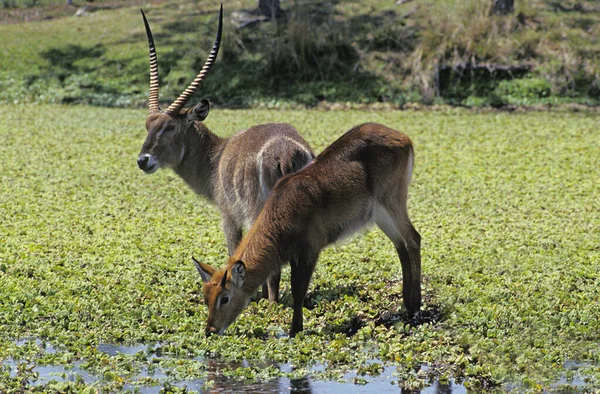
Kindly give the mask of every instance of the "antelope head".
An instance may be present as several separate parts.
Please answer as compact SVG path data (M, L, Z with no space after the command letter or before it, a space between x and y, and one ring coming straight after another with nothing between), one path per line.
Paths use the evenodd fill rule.
M209 56L200 72L184 92L163 112L159 107L158 94L159 90L157 57L153 37L147 20L142 10L143 19L148 39L150 60L150 85L148 102L149 106L149 115L146 120L146 127L148 134L137 160L139 168L149 175L162 167L176 167L183 157L184 151L184 144L183 133L192 121L203 121L208 115L211 106L205 98L193 108L183 109L184 105L197 90L199 86L211 69L217 56L221 40L223 16L223 5L221 4L216 38Z
M251 295L246 293L242 288L246 274L246 269L245 264L241 261L237 261L232 264L228 264L229 269L217 270L206 264L199 262L192 257L194 263L203 281L203 293L205 302L208 308L208 314L207 325L205 331L207 336L213 334L222 334L236 319L251 301Z

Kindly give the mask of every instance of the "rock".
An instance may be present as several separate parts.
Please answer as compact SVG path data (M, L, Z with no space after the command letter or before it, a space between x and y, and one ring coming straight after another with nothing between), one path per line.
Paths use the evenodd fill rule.
M90 15L91 11L92 13L93 11L92 7L86 5L86 6L81 7L76 11L75 16L79 17L86 16Z

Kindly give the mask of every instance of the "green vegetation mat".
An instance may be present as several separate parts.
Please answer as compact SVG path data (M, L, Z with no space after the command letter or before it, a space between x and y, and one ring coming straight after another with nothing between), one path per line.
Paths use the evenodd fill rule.
M407 320L401 307L401 268L393 247L379 230L369 231L344 244L326 249L318 263L305 313L305 332L290 340L286 335L292 315L288 268L282 273L282 304L269 308L267 301L253 302L224 336L204 337L206 310L201 297L201 282L190 260L191 255L218 267L225 261L226 249L217 210L193 194L169 169L150 176L137 169L136 158L145 136L145 110L33 106L0 106L0 158L0 387L2 392L38 391L123 390L148 385L168 385L184 380L203 379L208 387L214 383L206 368L210 360L225 361L219 374L236 379L267 380L278 376L297 377L310 373L314 379L339 379L349 370L367 377L379 373L384 365L396 367L395 383L407 388L425 387L432 379L455 379L471 389L525 390L600 390L600 212L598 208L600 155L599 115L582 113L470 113L465 111L421 112L214 110L205 123L224 136L259 122L284 121L294 124L318 152L353 125L367 121L380 122L407 133L416 145L416 159L409 203L410 216L423 237L424 313L418 326ZM46 365L75 366L101 379L92 383L80 377L71 381L39 382L35 368ZM118 354L102 351L109 345L143 345L135 354ZM146 372L161 371L162 381ZM278 364L291 364L294 368L278 369Z

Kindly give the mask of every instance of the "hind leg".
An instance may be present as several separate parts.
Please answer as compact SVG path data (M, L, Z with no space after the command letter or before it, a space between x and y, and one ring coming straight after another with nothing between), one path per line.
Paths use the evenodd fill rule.
M262 298L268 299L270 303L278 303L278 297L280 282L280 277L281 273L278 272L271 275L267 280L267 282L262 285Z
M413 315L420 310L421 304L421 260L420 249L421 237L410 221L405 204L401 199L395 203L390 203L378 206L375 211L374 216L375 222L394 244L400 259L402 268L403 288L403 298L404 304L410 315Z

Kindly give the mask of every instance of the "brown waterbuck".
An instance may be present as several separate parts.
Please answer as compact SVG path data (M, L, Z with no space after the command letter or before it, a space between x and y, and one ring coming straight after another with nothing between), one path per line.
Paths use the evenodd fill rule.
M278 272L283 264L289 261L291 268L291 284L293 300L293 319L290 332L291 337L303 329L302 306L316 262L323 247L373 222L391 239L398 253L402 268L403 288L403 302L409 313L413 316L421 307L421 275L420 236L410 221L407 210L408 191L413 165L413 146L407 136L380 124L368 123L353 128L323 151L310 165L295 173L281 178L272 190L262 211L225 266L217 270L206 264L193 260L203 280L203 293L208 309L207 334L222 333L237 317L247 305L253 292L274 272Z
M228 139L215 135L202 122L208 115L210 108L209 102L205 99L192 108L183 108L212 68L219 49L222 31L223 9L221 5L216 39L209 56L201 71L185 91L164 112L159 109L158 93L159 89L157 56L151 31L143 10L142 14L149 43L150 63L149 115L146 121L147 136L137 160L139 168L149 175L162 167L173 169L195 192L215 202L221 211L228 250L231 255L242 238L243 229L248 228L258 215L276 181L282 176L299 170L315 158L311 148L290 124L265 124L252 127ZM272 272L273 277L269 281L268 300L278 301L279 272ZM262 295L267 296L265 287Z

